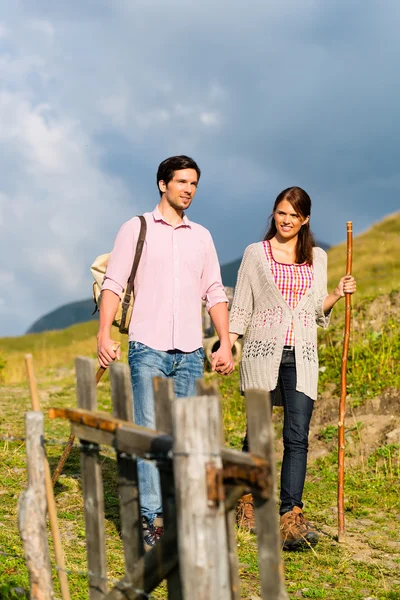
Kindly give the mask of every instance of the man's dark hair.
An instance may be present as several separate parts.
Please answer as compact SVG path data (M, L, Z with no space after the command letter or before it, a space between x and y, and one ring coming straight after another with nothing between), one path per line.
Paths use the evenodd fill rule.
M180 170L189 169L193 169L197 172L198 180L200 179L201 171L197 164L193 159L189 157L184 155L180 155L167 158L159 165L157 173L157 186L159 190L158 181L164 181L166 186L169 182L174 176L174 172ZM161 191L159 189L160 196L163 196Z

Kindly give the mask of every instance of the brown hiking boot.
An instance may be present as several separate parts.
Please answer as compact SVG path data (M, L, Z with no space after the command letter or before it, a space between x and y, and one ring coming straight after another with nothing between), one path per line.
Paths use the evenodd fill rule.
M255 517L254 506L254 502L252 494L247 494L241 497L238 503L236 515L236 519L238 526L247 530L252 533L255 533L256 529Z
M281 515L280 522L280 526L282 549L287 550L295 550L303 548L308 548L317 544L318 540L318 535L309 522L305 519L301 508L295 506L292 510Z

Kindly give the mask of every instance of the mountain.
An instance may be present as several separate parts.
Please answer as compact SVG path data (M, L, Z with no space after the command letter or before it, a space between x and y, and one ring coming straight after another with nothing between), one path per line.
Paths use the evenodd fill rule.
M98 312L94 315L92 314L95 307L93 299L91 298L86 300L78 301L66 304L43 316L32 324L26 333L38 333L51 330L62 329L74 324L93 320L98 318Z
M39 333L45 331L63 329L71 325L97 319L99 313L92 314L94 309L94 303L92 299L75 302L66 304L43 316L31 325L26 333ZM236 283L237 275L241 262L241 258L233 261L221 266L221 270L222 280L225 286L234 287ZM326 250L330 247L326 244L317 241L317 245Z

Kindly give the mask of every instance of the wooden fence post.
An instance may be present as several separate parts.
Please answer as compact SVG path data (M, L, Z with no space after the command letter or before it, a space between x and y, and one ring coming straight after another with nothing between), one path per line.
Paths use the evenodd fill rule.
M58 572L58 576L61 590L62 600L70 600L70 596L65 562L57 516L57 510L54 495L49 464L45 452L45 460L44 464L45 470L45 484L46 490L47 508L54 546L54 550ZM33 364L33 358L31 354L26 354L25 359L31 396L32 405L33 411L40 411L40 404Z
M45 458L43 443L44 429L44 418L41 412L32 411L26 413L25 418L28 483L28 487L20 496L18 511L18 521L19 529L24 546L25 555L30 581L30 600L50 600L54 598L52 583L47 535L46 518Z
M274 432L272 426L271 416L270 397L269 393L263 390L254 389L247 391L245 395L246 399L248 430L249 448L251 453L267 460L271 466L273 486L273 493L267 501L257 494L254 494L256 521L256 528L259 557L259 568L261 583L261 592L263 600L289 600L285 588L278 521L276 497L276 481L274 447Z
M188 398L176 398L173 404L173 418L174 440L173 456L178 518L178 542L180 571L185 598L192 600L231 600L231 592L224 504L222 499L215 505L209 499L207 479L219 483L218 487L219 492L223 491L222 472L222 463L220 451L220 413L218 400L214 395Z
M81 440L81 465L84 502L86 541L89 576L89 600L102 600L107 590L107 574L105 544L104 511L104 498L99 446ZM85 357L77 357L75 361L77 389L77 399L78 407L90 410L96 410L97 403L96 399L95 364L93 360Z
M156 424L156 429L161 433L172 435L173 431L172 418L172 404L175 398L174 387L173 380L166 378L154 378L154 393ZM175 503L175 499L173 473L161 468L160 471L160 478L162 494L163 516L165 529L177 527L176 509L173 509ZM178 566L172 571L167 580L169 600L182 600L183 594L178 562ZM178 552L177 547L174 551Z
M127 580L131 583L135 569L135 564L144 555L144 550L140 508L140 499L138 483L137 461L132 457L125 457L118 451L117 459L119 478L119 487L121 534L124 546L125 574ZM110 368L110 374L113 414L117 418L133 422L133 398L129 367L122 363L111 363ZM142 588L145 581L140 581L135 584Z
M225 515L227 532L228 553L229 557L230 574L231 594L232 600L240 600L241 597L240 590L239 563L237 555L236 524L236 502L231 509L227 510ZM221 432L221 446L224 446L224 432L221 400L218 388L215 384L207 385L203 379L197 379L197 393L199 396L206 395L213 395L218 398L220 414ZM226 491L229 493L232 490L230 485Z

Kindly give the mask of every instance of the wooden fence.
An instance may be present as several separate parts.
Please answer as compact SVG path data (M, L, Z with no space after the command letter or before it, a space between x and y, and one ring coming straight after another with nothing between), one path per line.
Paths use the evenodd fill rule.
M250 453L244 453L224 447L220 399L216 388L206 386L202 380L198 381L197 396L193 398L175 398L172 380L155 378L156 431L133 425L132 396L129 368L120 362L110 366L113 415L97 412L95 374L95 362L79 356L76 360L77 394L78 409L49 409L50 418L67 418L71 424L71 431L80 441L81 463L86 535L89 600L137 600L145 598L166 578L169 600L239 600L241 596L236 548L235 511L238 499L249 490L254 494L262 599L284 600L288 598L284 585L275 494L274 439L268 393L258 390L250 391L246 396ZM125 575L119 582L108 588L104 518L104 499L100 452L101 445L112 446L116 450L120 507L121 532L125 562ZM165 532L154 548L144 554L139 499L137 458L155 460L160 472ZM37 595L45 600L54 596ZM49 561L45 550L44 561Z

